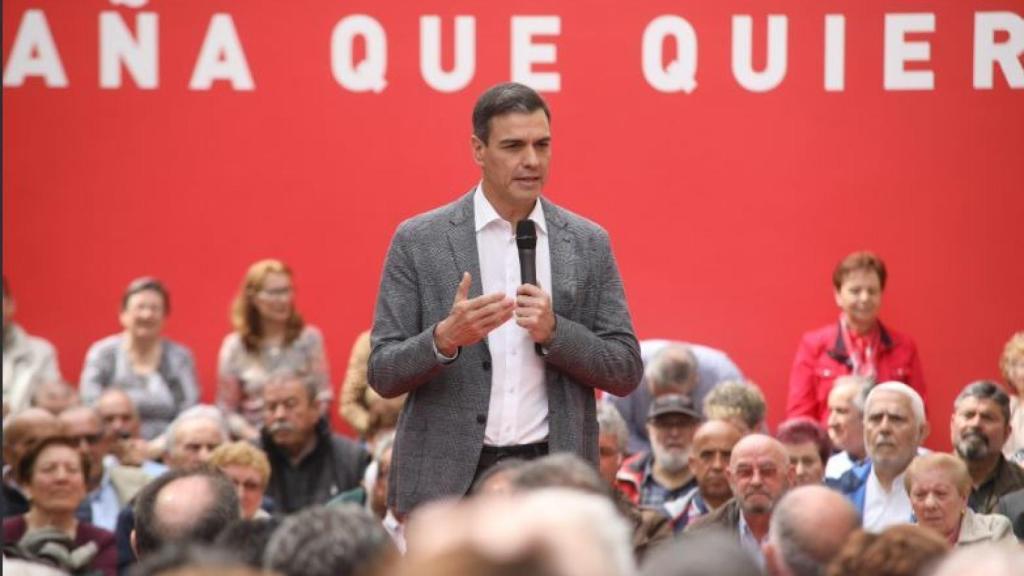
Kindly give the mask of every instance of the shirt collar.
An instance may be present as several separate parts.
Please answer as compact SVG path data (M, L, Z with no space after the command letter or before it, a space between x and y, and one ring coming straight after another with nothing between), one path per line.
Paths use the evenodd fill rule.
M477 186L474 192L474 210L475 232L479 232L494 221L501 221L503 220L483 193L481 181ZM547 234L546 225L542 202L538 199L535 203L534 207L528 218L535 223L539 232L545 235Z

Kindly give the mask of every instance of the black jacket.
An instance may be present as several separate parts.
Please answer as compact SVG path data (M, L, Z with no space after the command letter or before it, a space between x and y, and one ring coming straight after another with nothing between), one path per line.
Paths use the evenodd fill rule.
M365 470L370 461L370 455L357 444L341 436L332 433L326 420L321 418L316 427L317 442L314 450L295 466L291 464L286 453L274 443L272 437L264 430L261 436L262 446L270 459L271 473L267 493L277 504L281 513L289 514L312 505L325 504L335 496L360 485Z

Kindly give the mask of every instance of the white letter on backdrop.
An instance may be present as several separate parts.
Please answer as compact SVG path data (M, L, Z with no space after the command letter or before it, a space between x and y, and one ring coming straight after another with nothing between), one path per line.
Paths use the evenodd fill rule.
M254 90L254 83L231 16L227 14L214 14L211 19L189 86L190 90L209 90L215 80L229 80L234 90L245 91Z
M825 75L824 86L826 91L833 92L840 92L844 90L845 84L845 16L838 14L828 14L825 18Z
M913 13L911 14L886 14L885 19L884 46L884 89L889 90L930 90L934 88L934 73L930 70L918 70L908 71L903 68L906 61L928 61L930 57L930 44L926 41L907 42L905 38L906 32L935 32L935 15L931 13Z
M351 15L338 22L333 29L331 39L331 64L333 77L341 86L352 92L382 92L387 84L385 77L387 65L387 44L385 31L377 20L367 15ZM353 61L353 46L356 36L363 36L366 45L365 58L357 63Z
M552 64L556 62L556 46L551 43L533 43L532 39L534 35L555 36L560 35L560 16L513 16L511 24L511 51L512 57L511 76L513 81L528 85L538 91L558 92L560 88L560 74L556 72L533 72L532 64Z
M441 92L451 93L465 88L472 79L475 72L475 18L471 16L457 16L455 20L454 51L454 67L449 73L442 69L442 51L441 16L430 15L420 17L420 67L422 78L433 88Z
M785 76L787 67L787 34L788 18L783 15L768 15L767 52L767 61L764 71L754 72L752 65L752 17L748 15L733 15L732 69L734 76L739 84L746 89L753 92L764 92L772 90L779 85Z
M122 86L121 63L140 89L155 89L158 85L158 16L151 12L141 12L136 16L137 39L117 11L102 11L99 17L100 41L100 88L118 88Z
M1024 51L1024 18L1012 12L980 12L975 14L974 47L974 87L978 89L993 89L993 64L998 63L1010 87L1014 89L1024 89L1024 67L1019 59ZM1007 32L1009 37L1005 42L995 43L995 33L998 29Z
M683 91L690 94L698 87L695 79L697 67L697 37L692 25L681 17L673 15L662 15L651 21L644 30L642 45L642 67L645 78L649 85L658 91L667 93ZM672 37L676 43L677 57L666 66L662 66L664 44L667 37Z
M16 87L22 85L27 77L32 76L42 77L45 85L50 88L63 88L68 86L68 81L56 46L43 11L38 9L30 9L25 11L19 26L3 72L3 86Z

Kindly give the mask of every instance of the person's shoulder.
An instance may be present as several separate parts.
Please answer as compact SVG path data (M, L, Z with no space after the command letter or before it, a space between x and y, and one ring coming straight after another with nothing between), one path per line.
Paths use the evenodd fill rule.
M801 343L806 346L825 347L830 346L834 343L838 333L838 322L834 322L806 331L801 336Z
M608 233L606 229L594 221L552 202L544 197L541 200L545 216L549 223L556 225L564 225L569 229L579 234L585 234L592 235L598 238L604 239L608 239Z
M91 344L87 352L87 357L91 357L115 354L121 347L123 336L120 332L100 339Z
M323 341L322 331L315 325L306 323L303 327L298 339L305 342L315 343L319 343Z
M193 355L192 350L182 343L168 339L163 339L163 344L167 352L171 358L192 359Z
M896 329L887 324L880 323L880 326L883 332L891 340L893 347L911 348L916 348L916 343L910 335L898 329Z
M111 532L102 528L87 522L79 522L77 532L79 541L95 541L100 548L107 546L113 546L115 543L115 535Z
M396 238L410 237L415 238L435 234L440 230L439 225L453 221L460 221L467 218L473 219L473 210L472 191L446 204L418 214L406 219L399 224L395 234Z

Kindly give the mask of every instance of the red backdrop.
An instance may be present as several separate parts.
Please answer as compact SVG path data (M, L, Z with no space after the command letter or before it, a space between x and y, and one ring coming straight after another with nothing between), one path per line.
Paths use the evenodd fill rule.
M522 47L513 48L513 16L551 16L558 26L532 38L535 45L550 45L531 69L558 75L558 87L545 92L553 110L554 159L548 197L603 224L611 234L640 338L681 338L725 349L767 393L772 425L782 416L788 373L800 332L835 319L829 275L837 259L854 249L874 249L886 259L892 272L882 315L888 323L917 337L929 385L934 447L947 447L950 404L958 388L972 379L997 376L1000 348L1012 332L1024 328L1022 247L1024 116L1024 5L1020 0L840 2L647 1L443 2L153 0L139 9L101 1L13 0L3 2L3 267L19 302L18 321L56 343L64 375L75 381L89 343L116 330L119 295L131 278L150 273L167 281L175 306L166 331L194 349L206 399L214 394L216 353L228 326L228 306L249 263L263 257L282 257L297 271L298 307L325 332L336 386L341 381L353 337L370 324L381 264L391 234L400 220L463 194L479 177L469 152L470 109L481 90L512 77L513 62L524 63ZM663 93L644 72L644 29L661 15L678 15L696 35L696 89ZM345 63L343 41L331 46L336 25L356 13L372 17L386 36L386 85L381 92L359 92L331 71ZM467 85L451 93L434 89L420 72L420 18L442 16L442 68L452 69L454 16L475 17L475 71ZM786 16L787 66L782 80L764 93L745 89L732 71L734 16L752 16L753 69L766 68L768 15ZM933 14L932 32L907 32L902 43L926 43L925 60L902 65L908 72L932 71L932 87L901 91L885 79L885 58L914 53L885 40L905 13ZM156 31L149 81L122 64L119 88L101 83L101 53L119 43L111 19L122 22L140 46L147 17ZM1006 29L981 35L1013 53L992 71L992 87L975 87L976 18L993 11ZM845 16L844 89L825 89L825 14ZM238 43L217 44L206 36L215 14L228 14ZM238 67L223 71L240 47L253 87L242 91ZM381 55L373 41L357 40L352 49L356 61ZM189 88L201 59L214 79L209 89ZM661 66L693 51L667 41ZM67 81L63 87L53 65L56 58Z

